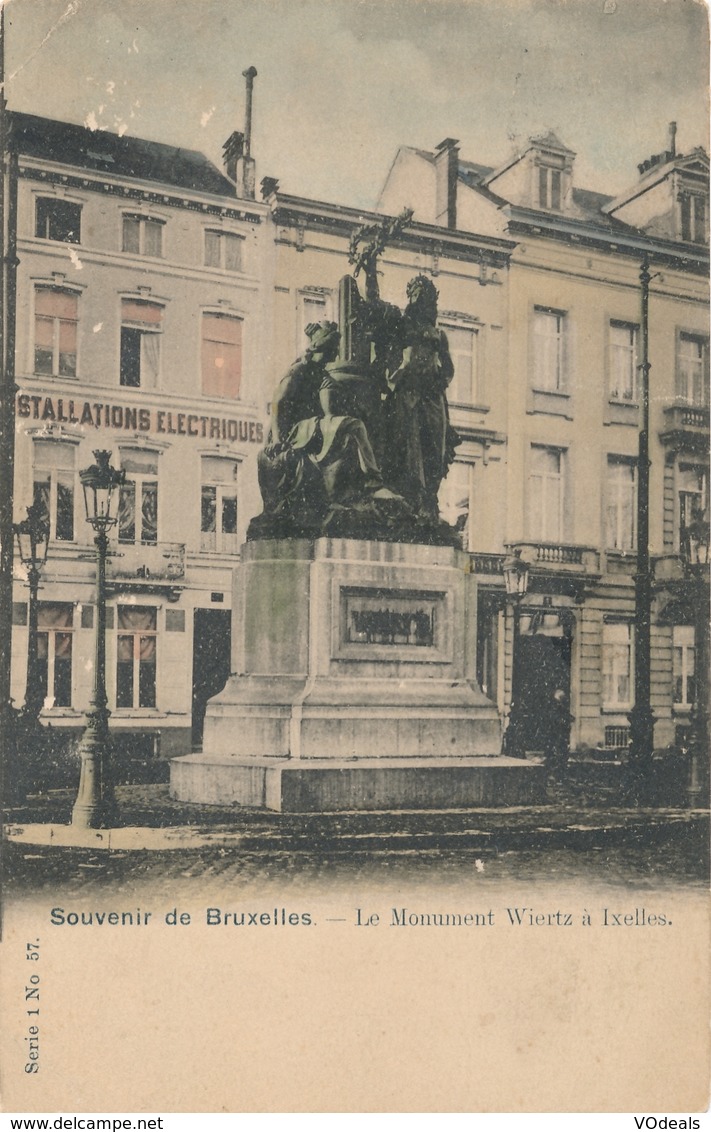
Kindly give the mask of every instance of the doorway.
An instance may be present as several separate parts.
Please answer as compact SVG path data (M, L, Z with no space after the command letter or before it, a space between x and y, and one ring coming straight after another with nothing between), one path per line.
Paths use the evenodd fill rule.
M202 746L205 713L208 700L224 688L231 671L231 612L226 610L194 609L193 639L192 718L192 743L194 750Z
M566 635L550 636L534 633L530 635L523 634L517 643L518 687L524 727L524 743L526 751L544 752L547 737L551 730L553 695L556 689L562 689L569 704L570 696L571 639Z

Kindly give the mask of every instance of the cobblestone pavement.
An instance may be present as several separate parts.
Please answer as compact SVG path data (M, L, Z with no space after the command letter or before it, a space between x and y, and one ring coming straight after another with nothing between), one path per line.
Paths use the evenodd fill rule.
M232 807L222 808L188 805L170 800L166 786L130 786L117 790L124 823L175 832L177 826L204 839L181 849L107 850L7 841L4 847L5 893L11 897L88 895L101 889L136 900L149 891L152 897L171 898L257 891L261 894L307 891L316 886L323 892L356 892L362 886L412 890L429 885L460 888L528 884L634 886L642 889L705 886L708 875L708 821L704 813L673 808L629 809L592 803L567 785L554 788L549 805L438 812L421 811L300 815L279 815ZM10 822L69 822L72 796L60 790L7 813Z

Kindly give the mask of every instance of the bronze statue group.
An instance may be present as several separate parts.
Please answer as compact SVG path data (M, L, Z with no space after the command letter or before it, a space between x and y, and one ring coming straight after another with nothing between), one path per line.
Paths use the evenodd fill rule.
M339 322L312 323L305 329L309 345L280 382L273 397L271 433L257 463L264 510L250 525L248 538L313 537L324 535L458 545L456 532L439 518L438 491L452 461L458 438L449 421L446 391L454 373L445 333L437 325L437 291L430 278L419 274L408 283L405 311L380 299L376 264L385 240L410 217L406 212L396 221L359 230L350 246L355 273L342 279L339 291ZM365 298L361 297L355 277L365 271ZM358 243L365 235L372 237L364 250L358 252Z

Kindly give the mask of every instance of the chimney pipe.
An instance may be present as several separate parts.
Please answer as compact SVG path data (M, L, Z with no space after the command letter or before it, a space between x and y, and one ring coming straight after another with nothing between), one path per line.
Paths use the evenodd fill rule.
M244 155L248 160L251 156L252 109L253 87L254 79L257 75L256 67L252 66L241 73L246 80L246 101L245 118L244 141Z
M457 225L456 209L457 205L457 188L459 164L459 144L457 139L447 138L437 145L434 159L435 169L435 222L454 230Z
M677 123L673 121L669 123L669 150L672 158L676 158L676 141Z

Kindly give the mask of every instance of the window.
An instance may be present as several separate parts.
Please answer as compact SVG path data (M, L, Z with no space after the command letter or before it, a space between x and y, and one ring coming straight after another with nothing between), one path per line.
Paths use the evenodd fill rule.
M606 545L608 549L622 551L633 551L636 546L636 467L631 460L608 455L606 493Z
M38 198L36 202L35 215L35 237L66 243L80 244L81 205L58 198Z
M37 612L38 627L37 638L37 675L44 698L50 701L48 706L65 707L71 706L72 694L72 661L73 605L69 603L53 603L39 602Z
M461 461L455 461L451 466L446 477L442 482L439 494L439 504L442 517L462 534L462 543L464 550L469 549L471 482L472 465Z
M151 708L156 706L157 609L153 607L119 605L117 621L117 661L116 708Z
M201 515L200 550L209 552L236 553L238 549L237 538L237 484L238 462L218 457L202 457Z
M476 378L476 363L477 331L473 328L446 324L444 328L454 369L454 376L447 390L448 401L466 404L474 404L477 395Z
M162 326L163 308L157 304L141 300L123 299L122 304L121 347L120 366L120 385L128 387L155 388L158 383L160 364L160 334Z
M77 370L77 342L78 298L76 294L51 287L36 287L35 292L35 336L34 369L36 374L76 378Z
M59 541L73 541L75 537L74 508L75 492L75 450L73 445L54 441L38 441L34 442L33 501L39 508L43 519L49 526L50 538Z
M153 453L138 451L122 453L121 465L126 474L126 479L120 490L118 525L118 539L120 543L138 543L155 544L157 540L158 474L157 456Z
M539 165L539 207L546 209L561 210L562 186L562 170Z
M124 215L123 219L122 240L122 251L153 257L161 257L164 221L140 215Z
M313 323L319 323L333 318L333 306L331 293L327 288L314 288L310 290L301 292L299 296L299 319L298 323L299 339L297 345L297 350L303 350L308 344L308 339L306 335L306 327Z
M205 266L236 272L242 271L242 258L243 238L235 234L217 230L205 230Z
M209 396L236 400L239 396L242 364L242 321L236 317L214 314L204 314L202 328L202 379L203 393Z
M637 326L612 320L610 324L609 333L609 396L611 400L629 403L637 403Z
M562 536L563 520L563 488L564 455L562 450L533 445L531 449L529 480L529 520L531 537L548 542L559 542Z
M695 643L693 626L679 625L673 625L673 701L674 707L680 710L690 710L695 701Z
M708 405L709 359L709 346L707 337L681 332L677 338L676 398L690 405L702 407Z
M533 323L533 347L534 351L533 368L533 389L548 392L561 392L565 390L564 353L565 315L561 312L535 307Z
M680 464L678 472L679 524L679 532L680 536L700 512L703 513L707 507L707 482L706 469L697 466Z
M603 709L612 710L629 710L632 705L632 626L628 623L604 623L602 638L602 686Z
M706 218L706 200L704 196L696 194L684 193L679 197L681 224L681 240L702 244L707 243Z

